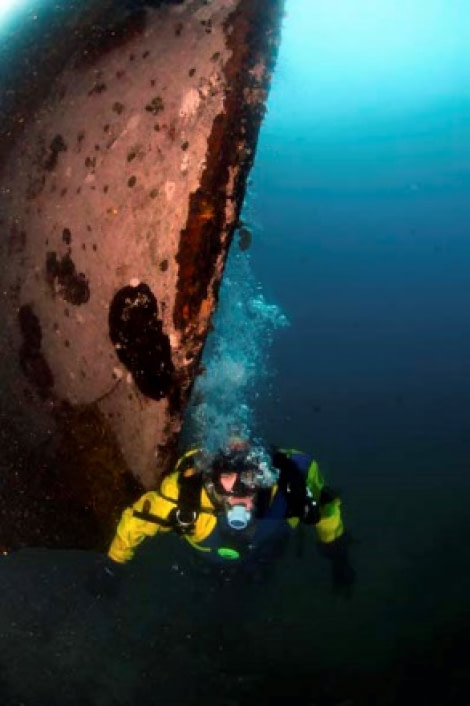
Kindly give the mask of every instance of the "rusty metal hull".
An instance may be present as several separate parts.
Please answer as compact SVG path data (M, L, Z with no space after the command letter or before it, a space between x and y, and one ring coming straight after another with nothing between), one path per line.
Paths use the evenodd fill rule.
M49 85L28 78L30 88L8 104L1 137L1 300L2 333L0 341L3 436L5 467L2 471L3 542L93 546L106 536L123 504L143 488L150 488L173 461L183 414L199 364L232 235L236 227L263 114L279 36L281 3L270 0L191 0L178 2L104 4L89 27L86 13L73 18L80 33L74 44L55 42L56 56L43 59L58 68ZM25 512L36 520L34 529L21 523Z

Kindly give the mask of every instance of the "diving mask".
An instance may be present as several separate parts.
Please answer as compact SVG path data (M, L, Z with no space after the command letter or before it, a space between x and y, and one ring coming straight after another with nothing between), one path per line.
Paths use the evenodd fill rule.
M241 497L252 494L260 489L272 487L277 482L278 476L278 471L271 463L267 452L261 447L249 447L248 449L238 450L224 450L218 453L212 461L210 473L216 492L222 495L228 494L237 497ZM236 473L238 478L229 492L225 491L220 481L221 475Z

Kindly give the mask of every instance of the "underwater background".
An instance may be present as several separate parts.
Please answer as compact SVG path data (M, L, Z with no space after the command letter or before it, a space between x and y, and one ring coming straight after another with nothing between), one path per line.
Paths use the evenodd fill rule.
M266 575L252 582L220 584L194 564L176 537L141 547L116 598L98 602L87 593L86 576L94 559L92 553L31 549L3 558L0 618L0 702L2 706L63 705L179 704L264 705L291 703L321 706L365 704L461 705L468 691L470 563L469 465L470 437L470 49L470 6L462 0L382 0L288 0L279 58L243 214L244 232L234 239L212 337L205 353L206 372L196 386L189 424L200 435L213 434L213 444L232 424L247 428L268 442L313 452L330 484L341 489L345 522L354 540L351 552L358 578L349 600L332 593L328 571L306 529Z

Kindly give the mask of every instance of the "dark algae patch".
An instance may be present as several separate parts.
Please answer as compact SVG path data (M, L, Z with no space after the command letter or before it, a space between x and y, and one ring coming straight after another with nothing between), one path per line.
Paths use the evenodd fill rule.
M53 171L58 163L58 159L60 152L67 151L67 146L62 136L57 134L53 139L49 145L47 154L44 163L44 168L48 171Z
M19 351L20 366L27 379L36 389L39 395L44 399L48 397L52 390L54 383L54 379L50 368L41 350L42 336L42 331L39 319L33 310L31 305L27 304L20 307L18 314L18 321L22 337L22 344Z
M145 110L153 115L158 115L159 112L163 111L164 105L162 98L160 96L156 96L145 106Z
M75 265L69 253L65 254L62 258L58 258L56 252L48 252L46 258L46 278L53 291L61 296L68 302L77 306L86 303L90 297L90 292L89 283L84 274L77 272Z
M171 348L168 336L163 331L162 323L158 316L158 303L150 288L142 283L135 287L129 285L119 290L111 302L109 314L109 334L119 359L132 374L135 382L142 394L156 400L166 397L172 391L174 379L174 369L171 357Z

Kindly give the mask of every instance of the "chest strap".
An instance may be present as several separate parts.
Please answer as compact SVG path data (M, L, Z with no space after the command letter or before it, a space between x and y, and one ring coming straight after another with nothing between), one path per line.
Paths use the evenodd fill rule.
M151 504L149 499L145 500L142 511L133 510L133 516L137 518L172 530L179 534L187 534L192 533L200 513L202 512L213 515L217 514L215 510L201 507L202 475L189 469L180 473L178 477L179 494L177 499L171 498L163 494L160 490L156 491L162 498L175 505L166 518L150 513Z

